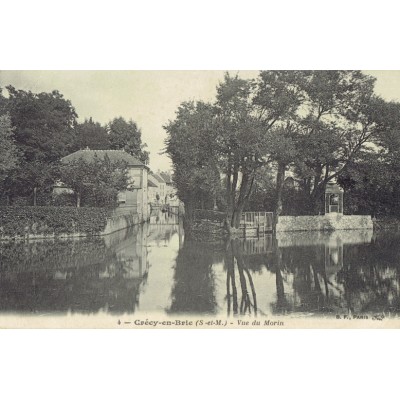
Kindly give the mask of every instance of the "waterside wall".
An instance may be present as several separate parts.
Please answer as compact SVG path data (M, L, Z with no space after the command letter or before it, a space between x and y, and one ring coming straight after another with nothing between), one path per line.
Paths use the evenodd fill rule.
M133 213L127 214L122 214L114 216L107 218L107 222L104 230L99 233L99 235L107 235L114 232L145 222L144 218L141 214Z
M276 229L277 232L309 231L325 231L346 230L373 229L373 222L370 215L345 215L338 213L330 213L330 214L314 216L280 216Z

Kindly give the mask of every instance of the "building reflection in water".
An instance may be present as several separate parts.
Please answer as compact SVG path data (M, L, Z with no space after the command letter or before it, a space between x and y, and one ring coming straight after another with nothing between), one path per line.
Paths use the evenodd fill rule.
M117 232L106 236L88 239L0 242L0 312L52 313L96 313L100 311L115 314L133 313L137 310L141 293L146 289L150 267L149 258L150 242L167 246L172 236L181 230L177 216L160 212L158 216L151 216L155 224L146 224ZM179 236L183 243L182 231Z
M102 311L113 313L133 312L138 302L139 288L146 283L149 266L147 260L146 248L140 244L146 241L146 226L140 226L135 229L116 232L103 238L74 240L19 242L1 243L0 282L0 311L10 311L44 313L51 312L75 312L90 313Z

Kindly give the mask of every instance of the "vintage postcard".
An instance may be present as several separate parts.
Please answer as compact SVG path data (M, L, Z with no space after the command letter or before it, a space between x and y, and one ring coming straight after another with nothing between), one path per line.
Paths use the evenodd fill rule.
M0 328L94 328L137 329L198 328L237 329L346 328L400 328L400 71L328 70L195 71L20 71L0 70Z

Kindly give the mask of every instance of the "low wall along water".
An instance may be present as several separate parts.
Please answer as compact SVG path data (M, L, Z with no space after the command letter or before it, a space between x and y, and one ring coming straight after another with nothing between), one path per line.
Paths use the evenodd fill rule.
M314 216L280 216L276 228L276 232L305 231L324 231L347 230L369 229L373 229L373 223L370 215L345 215L337 213L330 213L330 214Z
M136 214L124 214L116 216L108 217L105 229L98 235L107 235L114 232L124 229L134 225L138 225L139 223L143 222L140 214L134 213Z

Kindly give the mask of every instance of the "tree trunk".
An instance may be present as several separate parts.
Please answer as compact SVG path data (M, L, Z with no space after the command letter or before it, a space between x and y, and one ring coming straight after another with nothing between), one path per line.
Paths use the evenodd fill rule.
M276 201L274 213L273 230L276 231L276 226L278 222L280 214L282 213L283 204L282 203L282 195L284 184L285 178L286 164L284 163L278 163L278 168L276 182Z
M230 235L231 220L232 214L232 206L233 208L231 194L232 189L231 176L231 170L229 166L227 173L226 182L226 198L227 202L226 219L225 224L227 229Z
M36 206L37 204L37 187L34 187L33 192L33 206Z
M77 194L77 208L80 208L81 202L81 194L79 191Z
M236 205L235 205L233 214L232 219L232 226L236 228L236 229L239 228L241 216L245 205L245 201L248 190L248 187L250 178L249 174L243 174L241 183L240 188L239 196Z
M315 173L314 177L313 188L309 187L309 210L312 212L310 213L316 215L324 213L325 208L321 206L323 206L323 195L325 192L327 184L331 178L328 173L329 173L329 166L327 166L325 173L323 178L322 174L323 170L322 166L318 166Z
M183 221L183 225L185 233L185 236L189 238L192 234L193 227L194 221L194 212L195 214L194 202L191 200L189 200L184 202L185 211Z
M322 197L326 187L326 183L322 182L319 185L314 188L310 195L310 209L313 214L316 215L320 214L322 210L322 206L323 202L322 201Z

